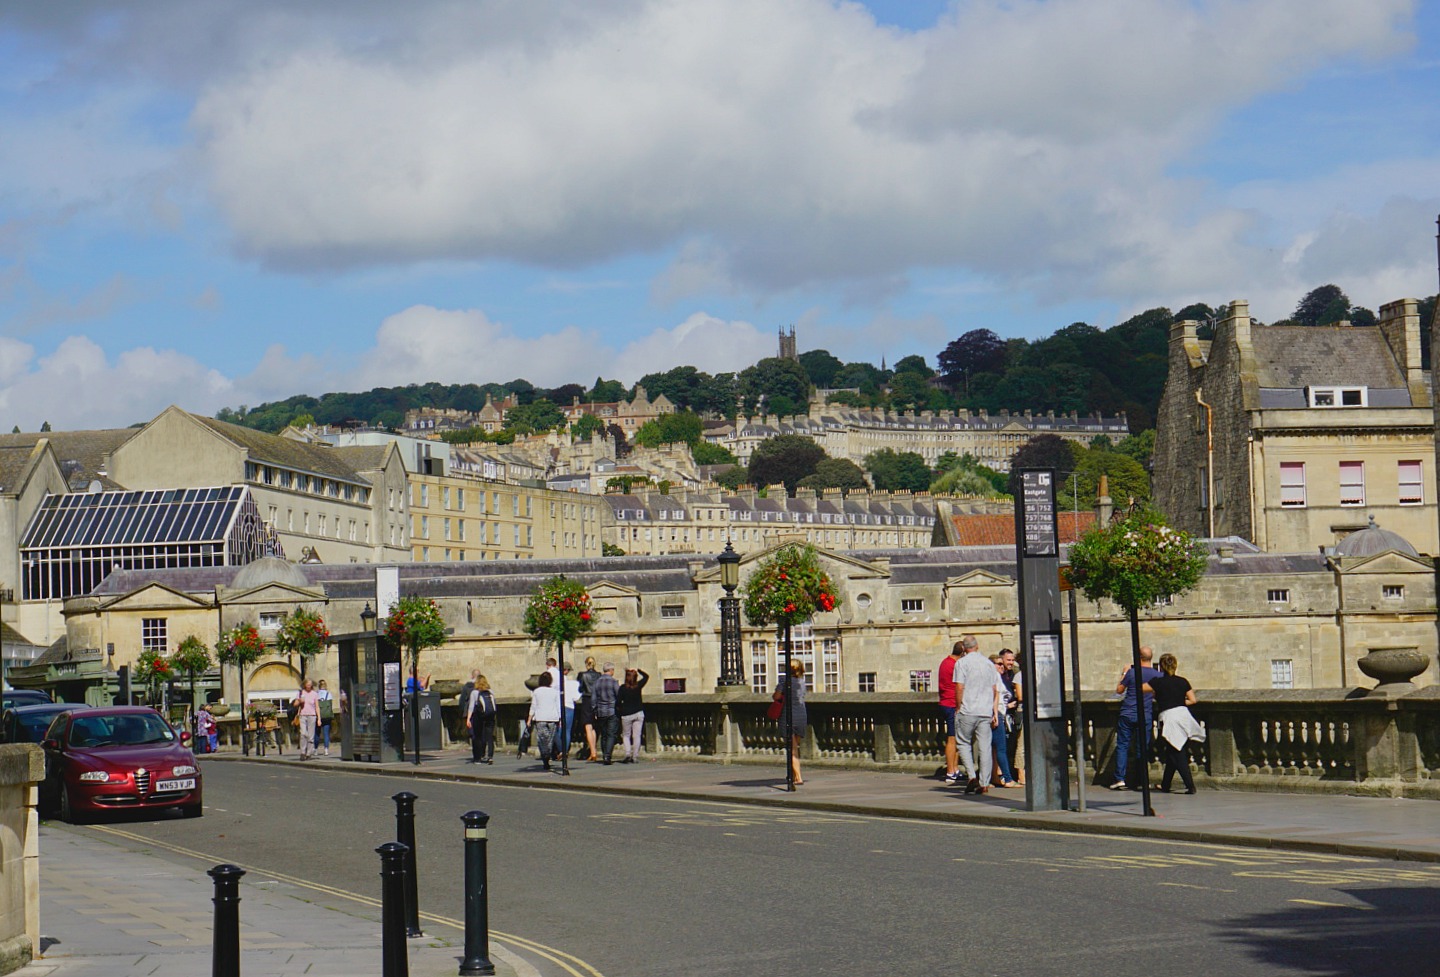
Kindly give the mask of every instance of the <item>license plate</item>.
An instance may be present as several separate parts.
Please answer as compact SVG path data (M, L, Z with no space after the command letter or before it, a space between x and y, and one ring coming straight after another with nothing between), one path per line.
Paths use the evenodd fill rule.
M196 786L196 780L192 778L188 779L181 779L163 780L157 781L154 785L154 791L161 792L188 790L193 790Z

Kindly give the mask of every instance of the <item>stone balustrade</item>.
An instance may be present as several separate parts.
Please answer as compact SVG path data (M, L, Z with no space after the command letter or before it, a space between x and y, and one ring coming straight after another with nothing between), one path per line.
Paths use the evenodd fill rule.
M1440 798L1440 687L1425 687L1400 696L1365 696L1362 690L1199 691L1200 703L1192 710L1208 731L1205 744L1192 744L1191 753L1199 782L1239 789L1357 793ZM929 772L943 762L942 724L932 693L870 694L812 694L807 700L810 724L800 750L803 760L825 764ZM764 718L768 695L685 694L648 697L646 701L646 749L653 757L772 762L785 751L779 724ZM1083 699L1087 783L1108 783L1112 776L1118 697L1087 691ZM528 704L501 700L500 742L514 743ZM1152 781L1158 781L1160 765L1152 764Z

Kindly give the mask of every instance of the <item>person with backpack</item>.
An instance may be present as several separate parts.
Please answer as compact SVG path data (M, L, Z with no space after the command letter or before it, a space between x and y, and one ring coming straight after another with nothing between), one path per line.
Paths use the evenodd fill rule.
M498 708L495 697L484 674L477 674L468 700L466 725L470 732L472 751L471 763L493 764L497 714Z

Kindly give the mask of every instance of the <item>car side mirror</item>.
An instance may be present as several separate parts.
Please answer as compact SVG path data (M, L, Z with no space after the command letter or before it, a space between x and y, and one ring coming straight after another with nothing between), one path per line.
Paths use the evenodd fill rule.
M189 744L193 738L193 735L188 730L180 731L180 739L183 744Z
M43 749L57 751L60 749L60 741L52 738L47 738L42 741L41 745Z

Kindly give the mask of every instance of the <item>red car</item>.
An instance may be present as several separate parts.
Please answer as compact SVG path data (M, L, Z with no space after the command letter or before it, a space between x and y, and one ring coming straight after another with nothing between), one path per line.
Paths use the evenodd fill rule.
M73 823L100 812L179 807L186 818L202 816L202 779L195 757L174 728L150 708L126 706L91 709L58 716L47 731L43 745L46 755L46 778L41 789L42 807Z

